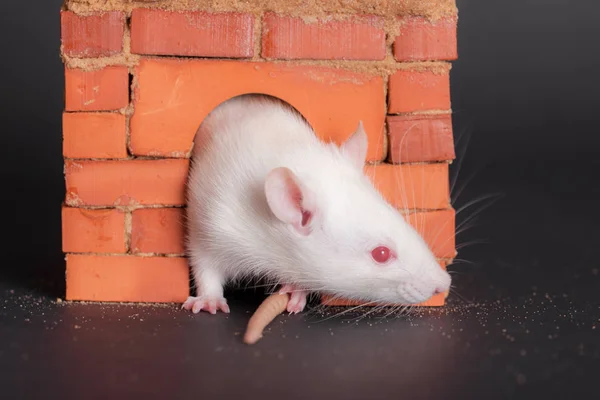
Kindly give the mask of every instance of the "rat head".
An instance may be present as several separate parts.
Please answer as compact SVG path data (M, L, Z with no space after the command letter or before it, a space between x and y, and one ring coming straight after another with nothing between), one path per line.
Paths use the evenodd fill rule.
M441 268L435 257L421 237L396 209L386 202L363 172L367 149L367 137L361 123L356 131L341 147L329 146L323 159L311 160L311 173L304 171L300 174L296 174L286 167L277 168L270 172L265 183L265 193L272 212L285 226L284 233L287 245L288 259L294 260L300 283L307 282L307 289L365 301L399 304L415 304L426 300L435 294L448 291L451 281L449 274Z

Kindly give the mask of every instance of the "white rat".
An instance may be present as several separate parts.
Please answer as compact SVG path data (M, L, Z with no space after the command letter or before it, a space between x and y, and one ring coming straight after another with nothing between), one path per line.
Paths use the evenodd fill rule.
M367 137L360 122L355 133L340 147L320 141L310 126L295 110L277 99L258 95L243 95L224 102L209 114L199 129L192 155L187 194L188 231L186 244L198 297L189 297L182 307L195 313L205 310L213 314L219 311L230 312L222 287L228 282L250 277L265 277L281 285L280 293L291 293L287 311L296 314L304 309L308 292L317 292L370 302L401 304L419 303L438 293L448 291L451 281L449 274L441 268L423 239L380 194L363 171L367 150Z

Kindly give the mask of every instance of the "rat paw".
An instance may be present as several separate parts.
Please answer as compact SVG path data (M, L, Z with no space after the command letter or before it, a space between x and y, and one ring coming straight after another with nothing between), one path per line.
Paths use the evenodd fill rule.
M295 314L299 313L303 311L306 305L308 292L301 290L296 289L291 285L284 285L279 291L280 294L290 293L290 298L287 307L287 311L291 314Z
M225 313L229 313L230 311L229 307L225 298L221 297L216 298L214 297L201 296L195 297L190 296L183 304L181 307L196 314L203 310L204 310L214 315L219 310Z

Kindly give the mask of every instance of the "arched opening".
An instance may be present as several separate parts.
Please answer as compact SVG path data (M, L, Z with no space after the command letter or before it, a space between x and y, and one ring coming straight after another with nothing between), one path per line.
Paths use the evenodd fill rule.
M203 137L203 134L210 134L203 129L204 123L214 110L215 110L222 104L234 99L247 97L248 98L255 97L264 98L279 104L284 107L290 110L297 115L314 130L314 128L309 121L294 105L279 97L267 94L256 92L251 92L237 95L227 99L216 105L213 109L209 111L201 122L197 129L192 142L192 149L196 147L203 148L205 143L208 138Z

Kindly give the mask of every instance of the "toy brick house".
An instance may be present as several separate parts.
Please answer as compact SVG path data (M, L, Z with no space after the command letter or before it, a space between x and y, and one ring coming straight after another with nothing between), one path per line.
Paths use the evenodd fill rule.
M361 119L369 137L368 162L364 169L387 200L399 208L422 234L444 267L455 257L454 212L450 204L448 166L454 156L449 83L450 62L457 57L456 34L457 12L454 0L354 1L304 0L186 0L158 1L110 0L66 0L61 13L61 52L65 66L65 111L63 117L63 148L66 191L62 214L68 300L147 302L183 302L190 293L189 271L184 252L184 190L194 135L205 116L221 102L244 93L263 93L281 98L302 113L322 140L342 143L353 131ZM443 294L429 300L425 305L443 305Z

